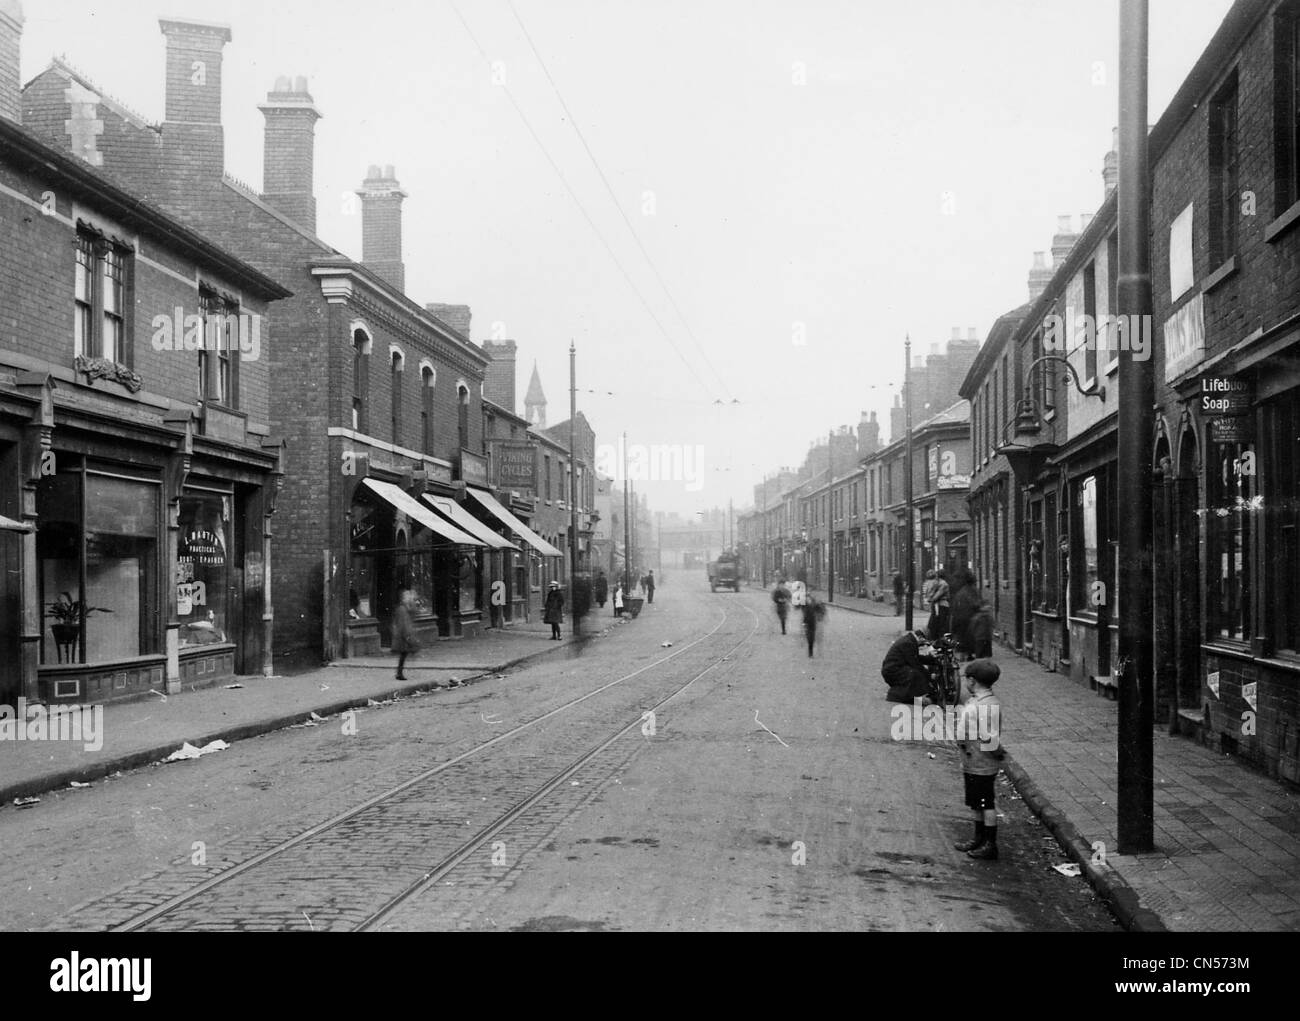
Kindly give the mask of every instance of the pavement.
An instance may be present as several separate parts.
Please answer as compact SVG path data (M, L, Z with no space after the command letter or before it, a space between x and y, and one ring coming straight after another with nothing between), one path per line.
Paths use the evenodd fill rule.
M1154 822L1156 851L1146 854L1117 854L1117 704L998 645L994 655L1003 673L995 689L1002 705L1008 757L1003 767L1024 799L1046 824L1126 927L1138 931L1300 931L1300 794L1235 759L1188 739L1154 729ZM836 594L831 605L837 609L885 617L894 617L893 605Z
M188 689L175 696L152 695L147 698L102 705L103 719L96 729L103 747L93 751L86 742L0 740L0 805L160 761L187 743L200 748L216 740L232 742L312 721L313 714L323 717L399 697L466 684L556 652L576 641L567 622L560 642L549 641L550 626L536 621L488 631L476 638L437 641L407 660L405 681L395 680L396 657L350 659L291 676L243 676L213 687ZM594 631L613 623L609 608L583 621Z

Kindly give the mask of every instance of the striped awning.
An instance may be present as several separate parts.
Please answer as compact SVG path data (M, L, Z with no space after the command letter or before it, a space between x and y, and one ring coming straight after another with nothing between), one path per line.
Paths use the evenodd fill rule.
M486 543L476 538L457 527L409 495L397 486L383 481L367 478L362 481L365 486L393 507L444 539L457 545L479 547L486 547Z
M539 536L507 509L489 493L468 486L467 493L490 513L529 544L543 556L564 557L562 552Z
M447 518L460 529L478 538L492 548L500 550L506 549L518 552L518 547L475 518L455 501L447 497L442 497L424 492L421 497L422 501Z

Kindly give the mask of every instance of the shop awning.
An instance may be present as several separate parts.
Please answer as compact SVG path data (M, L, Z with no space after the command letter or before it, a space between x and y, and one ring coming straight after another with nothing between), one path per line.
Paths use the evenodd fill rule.
M452 499L426 493L421 496L422 501L447 518L456 526L484 542L493 549L518 551L518 547L475 518Z
M378 480L367 478L362 481L365 486L393 507L448 541L457 545L483 547L487 544L458 528L403 491L398 486Z
M33 531L33 527L27 523L19 521L0 515L0 530L24 533L29 533Z
M543 556L563 557L563 553L540 537L508 510L489 493L469 487L466 492L495 517L523 539Z

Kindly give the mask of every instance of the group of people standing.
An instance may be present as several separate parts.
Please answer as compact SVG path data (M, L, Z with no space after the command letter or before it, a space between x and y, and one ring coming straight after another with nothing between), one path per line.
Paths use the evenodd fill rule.
M992 654L992 640L995 626L991 608L980 593L974 574L966 566L958 566L949 571L942 568L926 570L922 590L923 607L931 612L925 632L929 639L936 640L946 634L952 634L959 650L969 658L989 658ZM906 587L901 572L895 571L893 575L893 588L896 616L903 615Z

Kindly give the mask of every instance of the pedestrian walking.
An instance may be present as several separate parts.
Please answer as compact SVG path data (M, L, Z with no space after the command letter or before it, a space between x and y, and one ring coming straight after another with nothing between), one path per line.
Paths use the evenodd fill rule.
M621 583L617 583L614 591L613 600L613 614L617 617L621 617L623 612L624 604L623 589Z
M552 581L544 605L544 623L550 624L552 631L551 640L561 640L560 626L563 620L564 595L557 581Z
M900 571L894 570L892 578L892 586L895 603L895 616L903 616L904 600L904 593L905 589L903 577Z
M598 574L593 584L594 594L596 600L599 607L603 608L608 598L608 581L603 571Z
M995 780L1005 756L1001 743L1000 705L991 688L1000 676L1000 668L990 660L977 658L965 667L966 685L970 698L963 704L957 719L958 748L961 752L966 804L974 814L975 833L972 840L955 844L954 848L977 860L998 860L997 815L995 805Z
M650 570L645 580L645 587L648 604L653 604L656 584L653 570Z
M782 635L787 634L787 621L791 599L791 594L783 579L778 579L772 593L772 597L780 624Z
M824 604L811 595L808 595L802 608L803 622L809 657L813 656L819 622L824 619L826 612Z
M405 680L404 667L407 656L419 650L421 646L415 631L412 615L415 604L415 595L411 589L402 589L399 593L398 603L393 615L392 626L392 650L398 654L396 680Z

